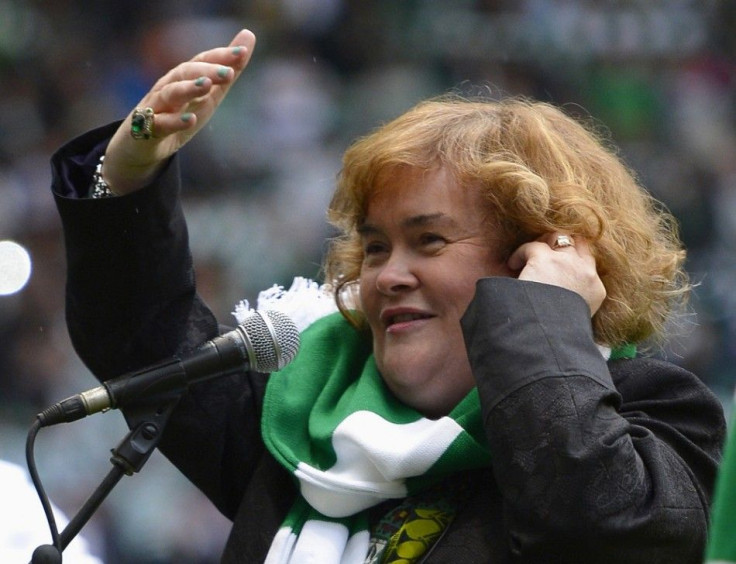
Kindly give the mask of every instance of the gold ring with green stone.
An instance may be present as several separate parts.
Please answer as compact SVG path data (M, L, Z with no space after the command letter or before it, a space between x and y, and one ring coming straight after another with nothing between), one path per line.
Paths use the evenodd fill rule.
M131 118L131 136L135 139L148 139L152 137L153 133L154 110L147 106L146 108L136 108L133 112Z

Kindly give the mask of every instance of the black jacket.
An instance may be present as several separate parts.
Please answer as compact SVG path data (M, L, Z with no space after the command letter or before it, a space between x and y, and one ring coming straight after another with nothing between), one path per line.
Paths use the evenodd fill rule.
M606 360L593 342L588 307L578 295L559 288L506 278L480 280L476 295L462 321L469 356L478 385L485 427L492 454L491 468L460 474L453 479L468 481L474 494L426 559L430 563L578 562L643 563L701 563L707 532L709 504L725 429L721 407L715 396L690 372L654 359ZM83 200L100 152L116 123L73 140L53 156L53 189L64 227L68 263L67 320L74 347L98 379L104 380L190 350L218 333L218 322L196 293L185 221L178 196L178 172L175 158L155 184L125 198ZM265 449L260 437L260 410L266 375L249 373L194 386L179 402L159 449L234 522L222 562L261 562L296 492L292 480ZM375 508L375 517L388 507Z

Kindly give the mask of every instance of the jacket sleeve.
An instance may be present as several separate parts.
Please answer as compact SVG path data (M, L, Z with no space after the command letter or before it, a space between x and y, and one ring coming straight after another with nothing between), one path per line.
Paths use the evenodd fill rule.
M180 181L176 156L152 185L130 195L101 199L85 199L94 168L117 124L113 124L83 135L60 149L52 158L53 192L63 226L67 264L66 307L67 324L74 348L96 378L103 381L191 351L218 333L218 322L196 292L193 263L189 247L187 229L179 195ZM262 451L260 436L260 401L266 376L251 372L240 376L220 378L192 387L182 395L158 448L228 516L233 516L252 467Z
M462 321L469 357L480 393L484 422L492 453L494 474L502 495L510 552L523 562L624 562L661 563L701 562L707 534L709 503L726 425L719 401L694 375L669 363L637 359L608 362L594 342L587 305L578 295L561 288L507 278L492 278L479 281L476 295Z

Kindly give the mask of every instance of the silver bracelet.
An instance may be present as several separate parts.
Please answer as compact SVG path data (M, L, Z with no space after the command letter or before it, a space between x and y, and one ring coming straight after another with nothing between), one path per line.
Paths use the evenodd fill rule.
M97 199L118 196L112 190L102 176L102 168L104 160L104 154L100 158L95 170L90 188L90 198Z

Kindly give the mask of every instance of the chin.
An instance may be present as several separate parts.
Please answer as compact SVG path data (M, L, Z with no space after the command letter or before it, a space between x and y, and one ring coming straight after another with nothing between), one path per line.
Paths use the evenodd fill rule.
M421 362L422 355L411 351L390 355L383 355L382 359L376 358L377 366L384 379L388 383L392 383L391 387L405 388L409 389L418 385L426 385L431 379L433 374L437 374L437 369L431 369L426 362Z
M381 372L384 381L391 392L398 400L429 418L435 418L447 414L451 409L445 409L443 401L446 396L446 392L434 386L431 381L426 379L426 373L419 373L411 374L403 373L401 377L389 374L388 376Z

